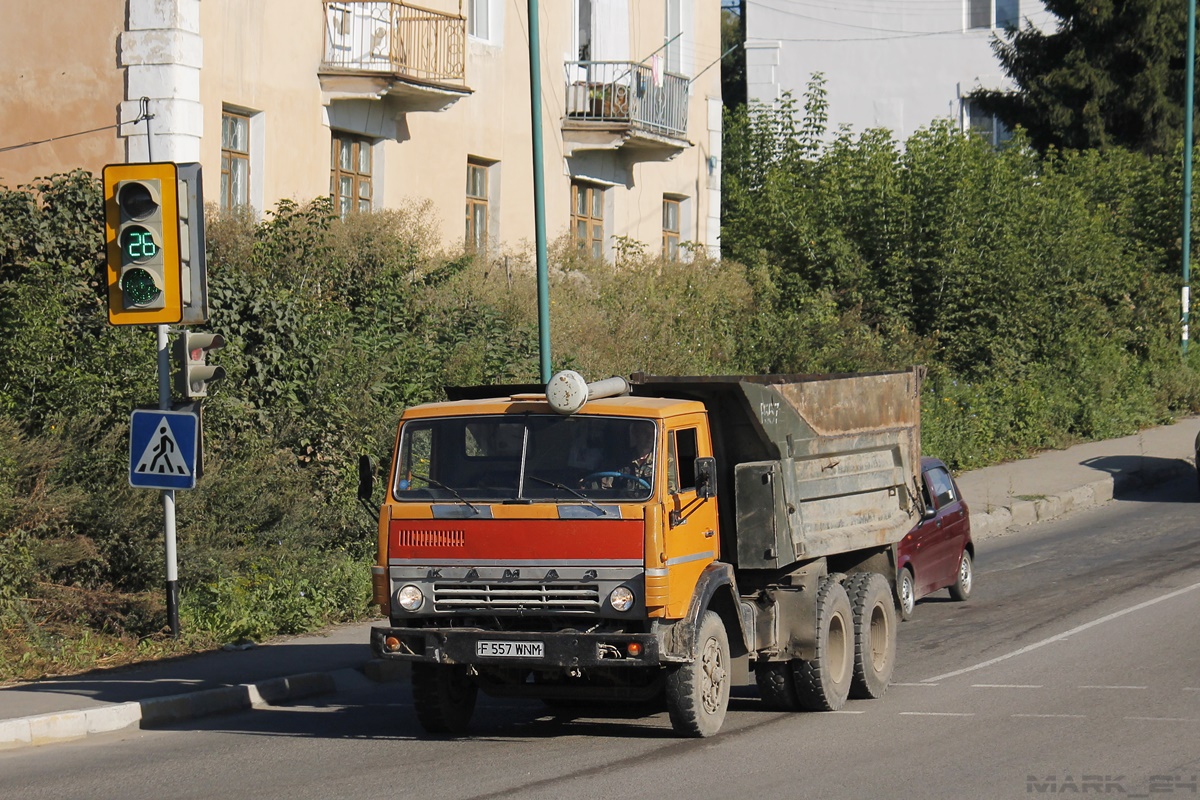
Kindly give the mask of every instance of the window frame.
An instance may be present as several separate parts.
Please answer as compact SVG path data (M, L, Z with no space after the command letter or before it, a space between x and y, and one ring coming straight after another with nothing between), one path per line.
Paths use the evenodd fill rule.
M662 228L662 249L661 253L663 258L670 261L679 261L679 247L681 239L683 204L684 198L668 195L663 195ZM675 220L674 229L668 228L668 211L673 208Z
M587 252L594 258L603 258L605 242L604 215L605 187L601 184L585 180L573 179L571 183L571 208L570 225L572 240L577 248ZM586 229L586 236L580 236L580 225ZM581 191L584 198L582 210L580 203Z
M478 158L468 157L467 166L465 201L466 208L465 231L465 244L468 249L485 252L488 244L490 208L489 204L490 190L490 164ZM472 194L473 183L471 178L476 175L482 176L482 194ZM476 220L482 220L482 230L477 230ZM482 208L482 215L478 213Z
M331 133L331 157L330 194L339 215L344 217L351 213L373 210L374 206L374 162L373 141L368 137L334 129ZM343 143L350 145L349 168L343 167L341 157ZM348 196L341 192L342 182L345 178L350 180L351 190ZM362 167L362 159L365 152L367 159L365 172ZM364 186L366 190L365 198L363 194ZM349 208L344 204L349 200Z
M471 37L485 41L491 41L491 17L490 0L467 0L466 7L466 18L467 33Z
M222 112L221 139L220 209L225 211L250 205L251 158L250 150L251 128L251 114L223 107ZM227 127L226 123L231 120L235 121L235 125L241 129L245 150L237 149L237 142L228 140L226 136ZM242 183L242 196L235 198L235 164L244 164L244 177Z

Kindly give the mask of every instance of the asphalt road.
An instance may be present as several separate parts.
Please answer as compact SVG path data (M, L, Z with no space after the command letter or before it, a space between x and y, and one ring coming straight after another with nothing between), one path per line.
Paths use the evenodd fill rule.
M0 798L288 798L590 798L632 796L671 798L811 797L1002 798L1051 794L1200 797L1200 508L1193 479L979 544L975 596L961 605L939 595L919 603L913 620L902 624L895 682L881 701L851 701L841 713L789 714L762 710L754 689L737 690L722 733L711 740L674 739L664 712L644 716L555 717L535 703L481 699L473 736L462 740L424 738L414 719L406 686L369 684L308 703L210 718L170 729L120 732L67 744L0 753Z

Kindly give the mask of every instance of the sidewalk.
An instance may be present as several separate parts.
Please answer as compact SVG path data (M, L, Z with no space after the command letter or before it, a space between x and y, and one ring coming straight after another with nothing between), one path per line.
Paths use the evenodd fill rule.
M0 750L59 742L133 726L148 728L206 716L345 690L370 678L385 679L391 666L373 660L368 643L370 623L336 627L316 636L306 636L244 650L224 651L14 686L0 689ZM958 484L971 509L973 536L978 540L1003 534L1007 530L1103 503L1135 489L1193 474L1193 442L1200 427L1200 418L1188 418L1170 426L1146 430L1137 435L1048 452L1031 459L986 468L957 476Z

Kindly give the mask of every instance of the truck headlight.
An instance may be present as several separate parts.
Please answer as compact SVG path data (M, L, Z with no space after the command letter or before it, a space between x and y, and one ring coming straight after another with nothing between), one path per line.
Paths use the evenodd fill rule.
M621 612L627 611L634 605L634 594L627 586L618 586L610 593L609 600L610 604L614 610Z
M396 597L398 605L403 609L410 612L419 609L423 603L424 597L421 589L414 585L409 584L404 586L397 592Z

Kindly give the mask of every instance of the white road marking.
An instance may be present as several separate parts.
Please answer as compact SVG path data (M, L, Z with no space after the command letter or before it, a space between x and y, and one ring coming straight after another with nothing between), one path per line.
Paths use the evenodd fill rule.
M1145 686L1107 685L1083 685L1076 687L1079 689L1103 689L1126 690L1143 690L1149 688Z
M1040 689L1045 687L1042 685L1028 685L1006 684L973 684L971 688L998 688L1003 689L1007 688L1012 689Z
M1062 641L1073 635L1110 621L1200 588L1200 583L1195 583L1189 586L1182 588L1091 621L1064 632L1011 652L965 668L926 679L924 683L934 683L981 669L1029 652L1055 642Z
M911 716L924 716L947 717L969 717L974 716L974 713L937 712L925 712L907 711L905 712L899 712L900 715Z

